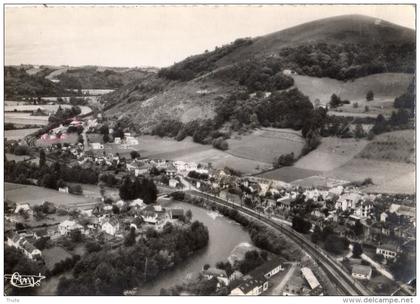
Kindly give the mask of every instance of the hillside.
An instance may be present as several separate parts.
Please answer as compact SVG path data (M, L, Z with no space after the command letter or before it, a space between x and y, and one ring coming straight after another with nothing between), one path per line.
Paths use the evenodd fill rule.
M70 89L117 89L135 81L142 81L151 75L156 74L156 69L146 68L117 68L89 66L80 67L56 66L42 66L23 65L19 66L5 66L5 93L6 99L17 99L27 97L69 96L73 94Z
M323 43L328 44L340 44L344 43L366 45L396 45L411 44L415 42L415 31L378 19L361 15L347 15L335 17L327 18L310 22L254 39L253 43L233 53L226 56L218 62L219 67L225 65L231 62L248 59L254 56L260 56L275 55L278 50L286 47L291 48L303 45Z
M163 119L185 122L198 119L216 118L215 124L220 126L225 123L235 124L239 119L239 128L252 128L250 116L254 125L262 125L266 127L291 127L298 130L303 125L294 126L284 120L290 119L286 112L282 119L267 119L268 112L254 110L262 103L273 107L272 97L269 92L281 92L291 89L295 84L299 89L299 82L283 72L288 68L300 74L316 78L329 77L332 81L341 80L336 86L353 88L351 83L344 85L348 80L355 80L355 84L364 82L358 78L381 73L413 73L415 65L415 31L370 17L352 15L324 19L308 23L261 37L238 39L231 43L202 54L189 57L140 82L134 82L102 98L107 110L105 114L115 119L127 115L133 116L138 130L144 131L150 130ZM372 76L371 81L377 89L376 96L389 96L389 86L380 84L382 78ZM401 77L402 83L398 85L398 79L392 77L396 93L392 97L398 96L401 87L406 87L408 77ZM225 103L231 103L233 109L227 117L221 117L217 109L225 109ZM313 101L310 91L304 93ZM304 101L300 96L295 102ZM289 97L283 96L284 101Z

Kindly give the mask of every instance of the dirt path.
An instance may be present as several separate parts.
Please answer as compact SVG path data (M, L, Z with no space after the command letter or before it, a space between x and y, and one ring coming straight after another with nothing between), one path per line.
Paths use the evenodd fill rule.
M277 286L272 289L268 294L269 295L281 295L284 288L287 283L295 272L297 265L297 263L295 262L291 264L291 266L286 274Z

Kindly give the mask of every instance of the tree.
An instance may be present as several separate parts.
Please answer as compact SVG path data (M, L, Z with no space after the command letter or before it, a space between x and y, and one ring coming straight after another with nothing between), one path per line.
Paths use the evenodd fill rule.
M210 266L209 264L205 264L203 267L203 270L207 270L211 267Z
M352 254L353 252L353 257L355 258L359 258L363 252L363 251L362 247L360 243L354 243L353 245Z
M372 101L374 98L374 94L372 90L369 90L366 95L366 100L368 101Z
M134 159L132 160L139 158L140 158L140 156L139 152L135 151L131 151L130 153L131 159Z
M301 217L296 216L296 217L293 218L292 223L292 228L297 231L301 233L308 233L311 227L311 223L305 220Z
M326 239L324 245L325 249L330 252L335 254L339 254L341 253L348 248L348 241L344 238L342 238L335 234L330 234Z
M353 226L353 230L356 236L360 236L362 235L364 231L364 227L361 223L360 221L356 221L355 225Z
M73 241L71 242L77 243L81 241L82 239L82 234L80 230L81 229L73 229L75 230L71 230L70 235L70 239Z
M39 167L41 167L45 166L46 162L46 155L44 149L41 149L40 151L39 158L40 156L39 161Z
M354 132L355 138L359 138L358 139L362 138L366 136L366 134L361 124L359 123L355 125L357 126L356 127Z
M330 106L333 108L335 108L341 105L341 100L336 94L332 94L330 100Z
M322 234L320 227L317 225L315 225L313 232L311 236L311 241L316 244L320 239L321 241L321 232Z
M189 208L189 211L188 209L185 215L185 218L187 222L190 222L192 218L192 212Z
M124 240L124 245L127 247L129 247L135 244L135 228L131 226L130 231L128 235L127 234Z

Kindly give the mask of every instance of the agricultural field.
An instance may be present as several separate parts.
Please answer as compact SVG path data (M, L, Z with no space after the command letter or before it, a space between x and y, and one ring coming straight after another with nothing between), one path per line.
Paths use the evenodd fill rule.
M415 165L406 163L374 160L355 158L347 163L343 166L323 174L325 176L352 181L360 181L368 177L372 178L374 184L364 189L367 192L401 193L411 194L415 193Z
M326 105L330 100L331 95L334 94L338 95L342 100L348 100L351 102L360 102L366 100L366 93L370 90L374 91L375 99L382 102L393 101L398 96L404 93L413 77L413 74L399 73L381 73L358 78L353 81L349 81L345 82L329 78L321 78L298 75L292 75L295 81L295 86L313 102L317 99L319 99L322 105Z
M400 131L396 131L388 133L382 134L374 138L363 150L359 155L360 158L398 162L415 163L415 134L414 130L404 130Z
M39 109L43 110L49 113L55 113L60 106L64 109L67 108L71 108L71 105L65 105L67 104L59 105L9 105L5 104L7 105L3 108L5 112L31 112L35 111ZM79 106L81 110L81 115L89 113L91 110L89 107L85 106ZM35 116L30 116L30 113L28 114L31 118Z
M320 173L319 171L313 170L304 169L295 167L296 166L291 166L287 167L284 167L266 172L258 175L258 177L283 181L289 183L293 181L298 180L304 179L309 177L319 175Z
M139 145L134 146L130 146L126 149L122 149L121 145L109 144L105 144L105 151L109 152L118 153L127 157L131 150L135 150L139 152L142 157L154 159L163 159L189 161L201 163L207 163L211 162L214 168L222 168L228 166L244 173L257 173L262 170L267 169L273 165L263 161L243 158L230 154L230 150L226 151L217 150L210 145L203 145L193 142L191 138L187 138L179 142L170 138L162 138L146 135L138 137ZM271 139L266 139L267 143Z
M364 149L368 143L368 141L363 139L359 140L351 138L346 139L333 137L322 138L321 144L317 148L317 149L311 152L300 159L294 164L294 167L302 169L320 171L330 171L343 165L352 159Z
M273 163L274 159L283 154L295 153L294 154L296 158L300 154L305 142L301 135L301 131L296 131L289 129L262 128L255 131L248 135L241 136L240 139L228 139L229 149L227 152L232 155L252 160L268 163Z
M30 113L9 112L5 112L7 113L4 113L4 122L7 123L12 123L15 125L35 125L44 126L48 125L48 116L31 116Z
M4 133L4 137L8 139L9 140L20 140L27 136L28 135L33 133L37 131L39 129L37 128L30 128L28 129L23 129L9 130L5 130Z
M402 193L415 193L415 164L414 137L412 129L387 133L377 136L373 141L350 139L344 139L331 137L322 139L321 145L315 150L300 159L292 167L285 167L261 174L261 177L271 178L306 186L323 184L329 178L341 181L361 181L366 178L371 177L374 183L363 190L367 192Z
M57 206L61 205L67 207L74 207L78 205L82 205L90 202L86 197L74 195L66 193L62 193L58 191L41 187L29 185L24 185L5 182L7 183L4 183L5 199L18 203L27 203L33 206L42 204L46 200L53 202Z

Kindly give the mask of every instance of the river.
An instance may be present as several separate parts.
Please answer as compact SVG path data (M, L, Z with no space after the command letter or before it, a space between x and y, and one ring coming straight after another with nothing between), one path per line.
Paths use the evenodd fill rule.
M209 264L214 267L217 262L226 260L234 248L241 243L248 243L252 244L248 232L241 226L237 223L215 212L182 202L172 201L164 201L161 206L172 208L183 208L185 211L189 209L192 211L193 219L201 222L208 227L209 235L209 241L208 246L187 259L184 263L176 265L173 269L162 274L160 278L143 286L137 290L137 295L160 295L160 288L169 288L181 283L186 277L189 274L200 271L205 264Z

